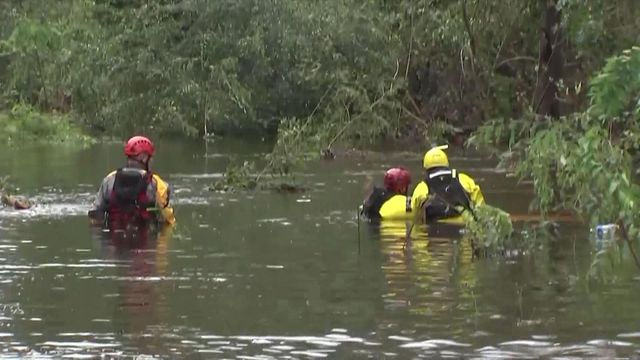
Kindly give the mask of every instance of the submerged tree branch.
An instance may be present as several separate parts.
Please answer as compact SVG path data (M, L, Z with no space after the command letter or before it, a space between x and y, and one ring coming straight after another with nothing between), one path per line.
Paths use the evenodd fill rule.
M620 228L623 239L626 241L635 263L638 268L640 269L640 260L637 255L628 233L628 230L623 220L619 220L618 223L619 228Z

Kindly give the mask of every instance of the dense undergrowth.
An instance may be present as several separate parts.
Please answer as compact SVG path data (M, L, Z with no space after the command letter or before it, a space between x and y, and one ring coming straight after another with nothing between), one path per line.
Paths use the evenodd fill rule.
M573 211L593 227L599 224L616 224L618 229L618 239L628 245L630 257L640 266L635 250L640 244L640 213L638 209L640 198L640 186L637 182L635 160L638 154L638 145L640 138L640 102L638 96L640 92L640 47L633 47L609 59L604 67L595 75L588 88L589 106L585 111L554 119L550 118L541 119L533 116L517 121L496 121L483 126L469 143L479 145L494 145L493 149L501 158L502 165L512 171L521 179L532 179L536 196L532 207L544 213L560 210ZM495 146L508 145L508 152L499 151ZM595 258L607 256L607 249L602 249Z
M52 3L39 0L8 0L0 3L0 110L10 111L15 103L29 104L40 111L70 114L70 119L89 134L125 137L134 132L191 136L278 134L281 140L273 153L307 150L315 154L334 151L338 144L364 145L390 138L426 144L498 117L517 118L529 111L545 114L560 106L566 113L584 107L584 97L572 90L602 64L605 58L637 41L633 31L640 11L633 0L621 0L613 6L608 1L560 0L539 1L431 0L370 1L352 0L329 0L318 3L301 0L163 1L75 0Z
M69 114L61 114L49 112L45 113L37 111L32 106L21 104L17 104L8 112L4 113L0 113L0 140L12 145L21 145L42 142L84 146L92 143L96 140L84 133L83 129L74 122Z

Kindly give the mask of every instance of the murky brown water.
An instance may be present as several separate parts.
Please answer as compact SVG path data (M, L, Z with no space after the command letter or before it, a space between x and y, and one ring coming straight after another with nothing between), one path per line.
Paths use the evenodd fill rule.
M119 243L89 228L84 216L101 177L121 162L119 144L103 145L81 151L47 147L0 151L0 174L9 174L39 206L24 213L0 209L0 358L111 358L152 357L201 359L518 358L630 358L640 349L640 313L636 309L640 292L637 269L626 259L608 270L604 283L585 278L595 250L586 227L572 222L561 226L559 236L542 240L543 246L515 256L472 260L470 247L455 228L433 229L428 235L416 237L408 251L402 251L403 224L372 228L362 224L359 242L356 212L366 174L379 178L387 165L407 164L417 178L421 157L407 158L392 154L379 160L346 159L312 164L302 178L314 187L306 194L241 193L228 195L205 190L223 172L228 153L262 159L261 149L235 144L208 144L160 143L156 168L174 187L179 226L171 232L132 243ZM451 157L453 164L478 179L489 202L511 212L525 212L531 196L530 185L516 185L512 179L493 170L493 163L471 155Z

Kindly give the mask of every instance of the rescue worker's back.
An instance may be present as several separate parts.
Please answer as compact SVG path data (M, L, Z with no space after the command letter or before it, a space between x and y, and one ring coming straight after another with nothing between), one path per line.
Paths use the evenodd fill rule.
M94 202L94 209L90 213L94 219L104 217L114 225L124 225L130 222L156 223L173 225L175 221L174 211L170 204L170 185L158 175L149 170L149 161L154 152L154 147L150 140L144 137L137 136L130 139L125 146L125 154L128 158L127 166L110 173L104 178L99 189Z
M411 197L411 208L415 211L424 211L424 221L431 221L459 216L463 211L484 203L484 198L480 188L470 176L449 167L449 160L442 147L435 147L426 153L423 160L423 166L425 170L425 177L415 188Z

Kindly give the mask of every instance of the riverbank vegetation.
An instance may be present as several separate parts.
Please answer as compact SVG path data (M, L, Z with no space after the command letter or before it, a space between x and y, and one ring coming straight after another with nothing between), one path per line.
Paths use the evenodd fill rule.
M633 0L586 2L582 0L504 1L465 0L449 1L419 0L386 1L332 0L317 3L300 0L246 0L228 1L184 0L142 1L72 0L44 6L42 0L6 1L0 5L2 103L8 111L16 103L26 103L43 112L69 113L74 122L95 135L104 134L126 136L133 131L194 136L212 135L271 135L312 148L316 154L342 143L363 144L391 137L420 144L440 139L440 135L467 131L488 120L499 118L518 118L526 114L557 115L583 109L587 99L577 90L607 58L637 42L634 30L640 10Z
M588 89L589 107L583 111L553 118L527 118L516 121L496 121L482 126L472 143L501 145L506 141L509 146L509 152L500 152L504 165L512 170L521 178L532 178L537 197L533 206L544 213L559 210L570 210L587 220L592 227L598 224L616 224L620 240L625 241L635 262L640 265L635 249L640 243L640 217L638 211L640 188L637 182L637 159L640 136L640 103L637 98L640 88L640 47L632 47L608 59L606 64L593 78Z
M0 113L0 138L9 144L18 145L27 143L48 142L63 144L83 145L87 145L94 142L94 139L84 134L83 130L76 124L68 114L61 114L53 112L42 112L35 109L32 106L23 104L15 104L9 112L5 113Z

